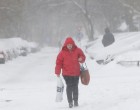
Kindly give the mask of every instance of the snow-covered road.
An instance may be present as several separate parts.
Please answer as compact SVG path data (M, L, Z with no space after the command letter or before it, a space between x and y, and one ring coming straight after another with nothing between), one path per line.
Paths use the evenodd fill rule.
M18 57L18 58L11 61L9 61L4 65L0 65L0 109L3 110L29 110L38 110L41 108L40 107L45 110L51 103L52 101L54 104L55 96L55 91L51 91L55 89L56 85L54 71L54 66L57 50L50 48L46 48L48 49L43 49L40 53L32 54L31 54L26 57ZM5 102L4 100L8 101L10 102ZM50 95L52 96L54 97L50 97Z
M4 65L0 65L0 110L57 110L62 109L60 110L65 110L69 109L67 103L66 94L64 91L64 100L60 103L55 103L56 89L56 77L54 74L55 61L58 50L54 48L48 48L48 47L37 53L28 55L27 57L18 57L18 58L8 62ZM105 66L97 65L95 61L91 60L87 56L87 63L91 76L91 80L89 86L84 86L79 82L79 107L72 109L77 110L133 110L140 110L140 94L139 96L140 90L140 68L136 67L127 68L117 65L113 62Z

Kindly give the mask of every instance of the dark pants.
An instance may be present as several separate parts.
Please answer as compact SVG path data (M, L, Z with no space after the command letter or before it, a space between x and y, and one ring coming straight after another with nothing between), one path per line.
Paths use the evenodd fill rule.
M77 101L78 101L78 88L79 80L79 76L63 76L67 86L66 88L67 98L69 103L72 103L74 101L72 100Z

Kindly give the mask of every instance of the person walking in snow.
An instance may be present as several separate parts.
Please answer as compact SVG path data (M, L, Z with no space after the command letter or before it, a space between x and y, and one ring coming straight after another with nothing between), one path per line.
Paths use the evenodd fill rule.
M86 58L82 50L76 46L75 42L74 41L71 37L67 37L62 47L62 49L59 53L56 60L55 73L58 76L56 77L60 77L61 70L62 68L62 74L64 79L66 83L66 87L67 99L69 104L69 108L72 108L74 106L78 106L78 91L79 93L78 88L80 72L80 63L84 63ZM73 102L74 100L74 104Z
M108 27L106 28L105 29L105 33L103 37L102 42L103 46L106 47L110 45L115 42L115 40L114 36L110 31Z

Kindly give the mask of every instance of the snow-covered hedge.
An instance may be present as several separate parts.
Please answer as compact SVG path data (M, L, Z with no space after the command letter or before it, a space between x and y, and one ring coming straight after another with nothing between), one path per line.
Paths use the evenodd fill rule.
M0 39L0 51L4 52L5 56L5 60L10 60L19 56L26 56L27 54L35 52L39 50L39 47L37 43L33 42L29 42L20 38L9 38L7 39Z

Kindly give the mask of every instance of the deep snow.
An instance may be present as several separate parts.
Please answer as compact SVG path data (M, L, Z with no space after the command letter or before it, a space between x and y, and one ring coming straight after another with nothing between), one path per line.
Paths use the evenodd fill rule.
M62 98L64 98L62 102L58 103L55 102L56 92L56 77L54 73L55 63L56 57L59 51L59 48L45 47L40 52L27 55L29 56L23 57L21 56L11 61L6 62L6 64L0 66L0 110L69 110L65 90ZM82 85L79 81L79 107L71 109L78 110L135 110L140 110L140 94L139 96L140 90L140 68L136 66L131 67L127 67L116 64L116 60L113 61L106 65L98 65L95 60L91 60L87 54L87 58L86 61L88 68L90 72L91 78L90 84L87 86ZM12 100L8 102L4 100Z

